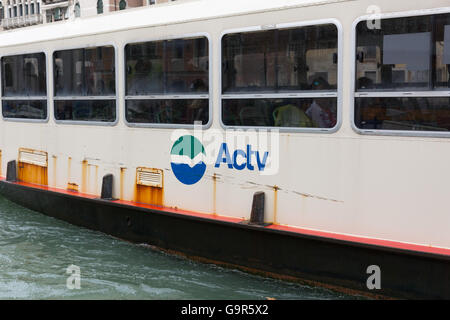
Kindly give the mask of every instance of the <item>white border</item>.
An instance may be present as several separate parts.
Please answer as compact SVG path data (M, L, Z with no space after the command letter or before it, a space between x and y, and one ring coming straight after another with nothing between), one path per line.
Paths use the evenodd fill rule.
M351 38L351 59L350 57L351 69L350 96L350 121L352 129L357 133L361 135L394 136L417 137L450 137L450 132L424 131L387 130L373 129L361 129L357 127L354 120L355 112L355 101L357 97L445 97L450 97L450 91L441 91L437 90L424 92L420 91L410 92L412 91L389 91L385 92L381 91L373 92L356 92L356 28L359 23L363 21L373 20L375 17L381 19L397 18L408 17L425 16L450 13L450 6L443 8L439 8L407 11L391 13L378 13L375 15L365 15L358 18L352 23Z
M222 129L247 130L251 129L256 130L278 130L282 132L315 133L326 133L330 134L338 131L342 124L343 91L343 27L339 20L332 18L326 19L314 20L290 23L285 23L269 25L263 25L240 28L236 28L225 30L220 34L219 41L219 62L218 66L219 84L219 121ZM247 32L300 27L315 26L325 25L332 24L336 26L337 30L337 53L338 57L337 66L337 86L336 91L330 92L316 92L308 91L300 92L264 94L255 92L255 94L222 94L222 42L223 36L229 34ZM304 128L282 127L242 126L229 126L224 124L222 120L222 100L231 97L238 97L242 99L257 98L275 98L280 97L289 98L332 97L337 97L337 118L336 125L332 128Z
M48 53L44 50L40 51L30 50L31 51L26 50L24 51L15 51L11 53L0 55L0 108L1 112L0 112L2 120L7 121L13 122L36 123L48 123L50 118L50 107L49 98L50 72L50 67L48 61ZM3 74L1 66L1 60L3 57L7 57L23 55L34 54L40 54L40 52L44 54L46 74L46 80L45 78L46 86L46 96L31 96L3 97L3 93L2 82ZM46 100L46 105L47 113L45 119L38 119L16 118L8 118L3 116L3 100Z
M181 124L159 123L136 123L128 122L126 118L126 100L177 99L208 99L209 109L208 122L200 127L204 130L210 128L213 122L213 105L212 101L213 91L213 66L212 43L210 34L207 32L200 32L198 33L194 33L175 35L167 37L156 37L134 40L130 42L123 43L121 47L123 53L124 65L124 70L121 87L124 93L124 99L123 97L124 106L122 114L124 123L129 127L152 128L175 129L193 129L196 124ZM171 40L179 40L196 38L200 38L205 37L208 42L208 94L193 94L191 95L182 93L180 94L156 95L128 96L126 94L126 58L125 47L130 44L136 44L141 43L162 41Z
M116 43L112 42L100 42L98 43L74 46L57 46L51 50L51 55L49 54L51 61L51 88L50 86L51 93L50 97L52 109L52 118L56 124L73 125L116 126L119 121L119 111L118 84L118 47ZM53 61L55 52L60 51L82 49L91 49L101 47L106 47L109 46L113 47L114 53L115 90L115 95L113 96L55 96L54 87L55 86L54 79ZM57 120L54 114L54 101L71 100L78 100L115 100L115 110L116 108L115 120L111 122L96 121L64 120Z

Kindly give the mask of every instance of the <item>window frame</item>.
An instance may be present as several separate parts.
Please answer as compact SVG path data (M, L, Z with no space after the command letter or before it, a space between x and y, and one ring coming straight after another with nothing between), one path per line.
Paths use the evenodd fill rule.
M51 56L51 110L53 119L56 124L81 125L102 126L116 126L119 121L119 87L118 82L119 78L118 71L119 64L118 55L118 46L113 42L99 42L94 44L90 43L84 46L77 45L71 46L64 46L52 48L50 58ZM115 83L115 96L62 96L56 97L54 88L55 84L54 79L54 52L67 50L88 49L95 48L109 46L113 48L114 52ZM66 100L115 100L115 119L113 122L95 121L67 120L57 120L54 113L55 111L55 101L63 101Z
M214 65L212 52L213 48L210 34L206 32L200 32L198 33L193 33L183 34L167 37L162 37L164 36L139 39L135 39L131 41L122 44L121 49L123 53L123 70L121 70L123 74L121 88L124 95L123 98L123 109L122 114L124 123L129 127L152 128L175 129L193 129L198 126L194 124L179 124L157 123L138 123L128 122L126 115L126 100L148 100L181 99L195 99L196 97L200 97L200 99L208 100L208 123L200 125L203 130L210 128L213 122L213 67ZM126 93L126 58L125 47L130 44L135 44L139 43L163 41L168 40L178 40L205 37L208 42L208 94L174 94L127 96Z
M298 22L260 25L238 28L224 30L220 35L219 40L219 56L218 73L220 89L219 94L219 118L220 126L225 130L231 129L234 130L277 130L280 132L305 133L322 133L331 134L337 132L340 128L342 124L343 88L343 63L344 59L343 55L344 51L343 42L343 28L340 21L333 18L328 19L310 20ZM288 29L298 27L309 27L326 25L331 24L335 26L337 30L337 87L335 92L318 92L306 91L302 93L274 93L234 94L223 94L222 89L222 40L225 35L246 32L251 32L278 29ZM223 122L222 115L223 99L240 99L271 98L336 98L337 102L336 125L331 128L306 128L254 126L247 126L225 125Z
M45 79L46 87L46 96L29 96L21 97L23 96L11 97L3 97L2 82L2 76L0 76L0 88L1 92L0 95L0 99L1 119L4 121L18 122L37 123L48 123L50 118L51 108L50 109L49 89L51 84L49 75L50 70L50 66L48 56L48 52L45 50L40 51L32 50L27 50L23 51L15 51L10 53L4 54L0 54L0 65L3 57L15 56L19 55L36 54L43 53L45 58L46 80ZM8 118L3 116L3 100L45 100L47 104L47 114L45 119L38 119L16 118Z
M419 97L428 98L433 97L450 98L450 90L441 90L419 91L392 91L356 92L356 74L357 70L356 66L357 34L357 25L363 21L370 21L376 19L404 18L422 16L427 16L443 14L450 14L450 8L439 8L437 9L414 10L390 13L380 13L361 16L352 22L351 39L351 46L350 48L352 53L350 59L351 67L350 71L352 77L350 83L350 89L349 94L350 100L349 104L350 108L350 123L353 131L361 135L384 136L419 137L432 137L441 138L450 137L450 132L425 131L421 131L366 129L361 129L356 126L355 119L355 114L356 98L363 97L387 97L402 98Z

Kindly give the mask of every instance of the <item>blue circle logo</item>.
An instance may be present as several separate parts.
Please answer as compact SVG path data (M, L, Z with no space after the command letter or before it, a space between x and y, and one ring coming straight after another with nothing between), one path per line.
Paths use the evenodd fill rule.
M192 185L198 182L203 176L206 170L206 165L203 159L206 155L204 147L200 141L195 137L191 135L183 135L173 145L171 151L171 167L174 174L179 181L187 185Z

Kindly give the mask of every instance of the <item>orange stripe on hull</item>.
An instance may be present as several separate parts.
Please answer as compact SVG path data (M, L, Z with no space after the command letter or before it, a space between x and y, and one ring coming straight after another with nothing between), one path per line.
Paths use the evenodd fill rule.
M399 242L387 240L369 238L326 232L312 230L294 227L279 225L270 225L262 228L293 233L298 234L325 238L330 239L346 241L354 243L372 245L384 247L411 251L450 256L450 249ZM226 217L218 215L207 214L173 208L123 200L113 200L110 202L158 211L202 218L217 221L221 221L233 223L240 223L244 221L243 219L230 217ZM41 189L85 198L94 199L100 198L98 196L76 192L72 192L67 190L55 188L23 182L14 182L17 184L33 188ZM0 180L5 180L5 177L0 177Z

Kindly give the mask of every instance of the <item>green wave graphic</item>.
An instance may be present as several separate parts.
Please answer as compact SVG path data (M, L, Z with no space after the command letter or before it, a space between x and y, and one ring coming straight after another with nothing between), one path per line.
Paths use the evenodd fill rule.
M186 135L180 137L173 145L171 151L171 155L187 156L191 159L195 158L200 152L206 155L205 150L202 144L198 139L191 135Z

